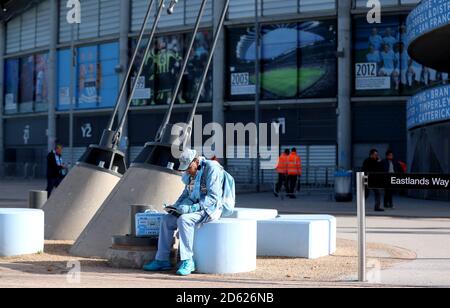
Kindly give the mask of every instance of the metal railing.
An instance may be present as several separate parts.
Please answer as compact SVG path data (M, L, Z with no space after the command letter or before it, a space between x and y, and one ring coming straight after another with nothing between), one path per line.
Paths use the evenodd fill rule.
M336 166L309 166L307 167L303 167L303 173L300 179L302 188L302 190L326 190L334 188L334 174L336 170ZM35 179L45 178L46 174L46 165L35 163L0 163L0 178ZM256 173L255 166L252 165L248 166L231 166L226 169L235 178L237 185L256 185ZM261 170L260 179L260 183L268 188L273 186L278 181L278 175L275 170Z
M302 190L332 190L334 187L334 175L336 170L336 166L310 166L306 167L303 167L303 173L300 179ZM234 177L237 184L240 185L256 185L256 172L255 168L252 164L251 166L231 166L227 168L227 171ZM260 183L267 187L271 187L278 181L278 175L275 170L261 170L261 174Z
M44 165L36 163L0 163L0 178L9 178L28 179L32 179L45 178L46 174L46 168Z

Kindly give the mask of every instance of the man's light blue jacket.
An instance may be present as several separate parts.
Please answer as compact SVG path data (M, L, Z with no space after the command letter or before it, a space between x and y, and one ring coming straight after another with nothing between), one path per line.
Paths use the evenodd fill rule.
M197 177L188 184L186 186L182 194L174 205L174 207L185 206L191 206L198 209L199 211L204 210L208 215L211 220L219 219L222 213L222 201L224 185L224 169L218 162L204 159L201 159ZM194 192L195 187L199 188L201 192Z

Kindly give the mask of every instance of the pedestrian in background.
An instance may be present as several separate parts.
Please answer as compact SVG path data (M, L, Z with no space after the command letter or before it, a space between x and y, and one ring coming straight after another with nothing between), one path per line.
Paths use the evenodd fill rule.
M388 173L403 173L403 169L401 165L398 161L394 160L394 154L392 150L388 150L386 153L385 158L382 162L383 172ZM384 208L387 209L394 209L393 200L393 196L395 192L395 190L389 189L385 189L384 194Z
M302 174L302 169L301 158L298 156L296 148L292 148L291 152L288 158L288 196L293 199L297 198L296 197L295 193L297 188L297 183L299 178Z
M66 169L62 158L63 146L60 142L55 142L55 148L47 156L47 188L46 188L49 197L54 189L57 188L62 181L64 177Z
M380 160L378 150L374 149L372 149L369 154L369 156L364 162L362 167L362 171L365 173L378 173L383 172L383 169ZM381 193L379 189L371 189L374 193L375 197L375 205L374 210L378 212L383 212L384 210L381 206ZM366 199L369 198L370 192L371 191L367 188L366 187L365 194Z
M278 175L278 180L275 187L274 196L278 197L282 186L284 185L286 191L287 193L289 189L288 182L288 159L290 154L290 150L286 149L281 155L279 158L278 163L276 169L276 171Z

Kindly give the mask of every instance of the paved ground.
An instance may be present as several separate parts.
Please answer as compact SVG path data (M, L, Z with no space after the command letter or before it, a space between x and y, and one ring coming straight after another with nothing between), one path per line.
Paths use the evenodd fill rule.
M444 202L419 200L402 197L395 197L395 209L380 213L373 212L373 199L368 200L366 206L368 218L367 223L367 242L382 243L404 248L415 252L418 258L414 261L403 263L387 270L383 270L378 274L373 271L370 279L386 284L409 286L441 286L450 287L450 203ZM338 238L357 240L356 203L338 203L331 201L328 196L301 196L296 200L286 199L282 201L269 194L249 194L240 196L239 201L241 207L277 208L281 213L326 213L336 215L338 219ZM372 266L375 261L371 260Z
M147 274L139 271L117 271L110 273L96 273L94 268L84 268L81 285L75 282L68 282L66 275L55 275L43 274L39 275L31 274L24 274L14 270L3 271L0 281L0 287L5 288L33 288L37 287L42 288L68 287L73 288L89 287L114 288L218 288L311 288L315 287L328 288L345 288L349 287L376 288L380 285L372 284L363 284L351 282L321 282L299 281L268 281L253 279L232 279L203 278L199 275L194 275L187 278L183 278L161 274Z
M441 286L450 287L450 219L410 218L382 217L370 217L367 221L367 241L371 242L387 244L408 249L415 252L417 256L417 260L396 265L389 269L382 270L378 273L373 271L371 277L371 281L386 284L409 286ZM338 217L338 237L348 239L356 239L356 219L352 217ZM369 259L372 267L376 266L373 259Z
M24 181L22 180L10 180L0 179L0 207L10 207L26 207L28 203L28 194L30 190L45 190L46 186L46 182L41 180Z
M368 216L367 220L368 234L368 242L390 245L414 252L418 257L414 260L400 260L403 262L386 269L377 270L378 262L384 259L381 249L377 257L369 260L369 277L372 284L355 284L356 272L346 277L342 277L339 282L284 281L253 278L237 278L233 280L198 275L185 279L167 275L150 275L137 271L120 271L111 269L108 273L100 272L94 267L84 267L82 286L129 287L162 287L166 286L179 287L310 287L318 286L327 287L355 287L366 286L370 287L382 285L395 286L431 286L450 287L450 225L450 203L418 200L406 198L396 198L396 209L379 214L372 212L370 199L367 204ZM267 193L238 195L239 207L277 208L281 213L324 213L337 215L338 221L338 239L356 240L356 207L354 203L336 203L330 200L329 195L303 196L296 200L280 200ZM32 271L27 272L25 264L21 264L21 270L13 266L3 267L0 273L0 285L5 287L24 286L80 286L67 284L66 275L37 274ZM22 207L27 205L27 194L30 189L42 189L46 184L41 181L24 182L20 181L0 181L0 207Z
M340 203L336 202L330 198L330 196L325 194L301 195L296 199L285 199L275 198L272 193L263 193L259 194L246 194L238 195L238 207L266 208L277 208L280 212L287 213L305 213L318 214L322 213L331 214L339 216L356 216L356 202ZM450 202L427 201L397 196L394 199L395 209L387 211L383 213L373 211L374 206L374 202L373 198L369 198L366 202L366 216L389 217L450 218Z

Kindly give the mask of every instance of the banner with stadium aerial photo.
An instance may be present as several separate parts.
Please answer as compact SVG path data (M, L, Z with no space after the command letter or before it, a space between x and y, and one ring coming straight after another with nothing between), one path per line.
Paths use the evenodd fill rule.
M336 21L308 21L310 22L263 25L261 29L261 55L260 59L261 77L261 98L266 100L316 97L335 97L337 89L336 76L337 63L335 54L336 46ZM254 27L246 28L231 28L228 32L228 45L231 49L228 53L228 96L230 100L249 100L254 99L255 91L255 36Z

